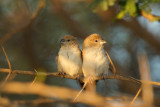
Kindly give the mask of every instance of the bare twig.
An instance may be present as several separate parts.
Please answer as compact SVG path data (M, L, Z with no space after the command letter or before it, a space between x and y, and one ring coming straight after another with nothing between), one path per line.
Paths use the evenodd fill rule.
M32 85L36 82L37 76L35 76L35 77L31 84ZM37 70L35 68L34 70L37 75Z
M76 102L76 100L82 92L86 86L88 82L89 81L85 82L85 83L82 88L78 93L74 99L73 102Z
M130 107L132 107L135 101L139 95L141 91L141 88L140 88L137 93L135 97L133 99L129 106Z
M38 7L37 8L33 14L32 13L31 21L34 21L41 9L45 7L45 4L46 0L41 0L39 3Z
M10 76L12 72L11 64L6 52L4 48L1 46L2 49L7 61L9 68L9 72L7 76L0 86L2 86L8 81Z
M145 83L145 82L149 84L160 86L160 82L149 81L143 80L139 80L142 82L140 83Z
M116 69L109 55L107 51L105 51L108 58L111 64L113 69L113 73L115 74L116 73Z
M104 76L106 77L102 76L104 77L98 77L94 78L97 80L110 79L117 79L127 81L133 82L138 84L142 84L140 83L142 82L132 77L125 76L117 74L113 74L115 75ZM76 80L77 78L77 76L73 76L75 77L68 75L61 75L57 72L53 73L39 72L40 75L52 76L64 78L72 79ZM27 71L17 70L13 70L13 74L17 74L28 75L36 76L36 73L32 71ZM0 68L0 72L8 73L9 71L9 69ZM80 78L81 81L83 81L83 78Z

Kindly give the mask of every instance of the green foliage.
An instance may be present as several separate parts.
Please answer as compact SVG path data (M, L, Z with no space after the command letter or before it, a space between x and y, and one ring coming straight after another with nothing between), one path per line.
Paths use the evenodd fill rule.
M107 10L109 6L113 6L116 0L95 0L88 6L95 12L96 12L98 7L100 6L102 9L102 10L106 11Z
M124 17L124 16L128 14L129 16L134 17L141 14L141 10L145 11L147 13L151 13L152 9L151 11L150 4L156 3L160 3L160 0L97 0L93 0L93 2L88 6L94 11L92 12L96 12L98 7L101 7L104 11L108 9L109 6L113 6L115 3L117 1L118 4L121 8L120 12L118 13L117 18L120 19Z
M148 13L152 13L150 12L152 11L149 5L155 3L160 3L160 0L140 0L139 3L140 4L139 7L142 11L143 10Z
M36 81L41 82L43 83L46 79L46 76L41 73L47 72L43 69L39 69L37 72L37 74L35 78L36 78Z
M129 15L134 17L134 16L138 15L137 14L136 2L135 4L136 0L128 0L126 3L126 4L117 16L118 19L120 19L124 17L124 15L129 14Z

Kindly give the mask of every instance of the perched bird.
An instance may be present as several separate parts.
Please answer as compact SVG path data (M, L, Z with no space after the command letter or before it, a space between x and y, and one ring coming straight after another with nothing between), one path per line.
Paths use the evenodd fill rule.
M98 77L103 76L107 74L109 69L109 63L110 63L104 49L104 44L107 42L103 40L100 36L101 35L96 34L92 34L86 38L83 43L83 48L82 52L83 60L82 70L83 70L84 77L92 76L93 77Z
M61 45L61 47L59 51L57 58L57 65L58 71L59 73L64 75L65 74L69 74L67 75L73 76L82 75L82 59L81 50L80 50L78 41L76 37L69 35L64 36L60 41Z

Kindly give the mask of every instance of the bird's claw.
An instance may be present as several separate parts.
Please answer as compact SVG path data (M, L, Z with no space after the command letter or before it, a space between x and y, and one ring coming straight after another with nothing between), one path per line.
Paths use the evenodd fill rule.
M80 75L77 75L76 78L76 80L80 80Z
M104 75L101 77L105 80L106 80L105 75Z
M62 76L62 77L63 79L66 74L65 72L64 72L60 72L57 74Z

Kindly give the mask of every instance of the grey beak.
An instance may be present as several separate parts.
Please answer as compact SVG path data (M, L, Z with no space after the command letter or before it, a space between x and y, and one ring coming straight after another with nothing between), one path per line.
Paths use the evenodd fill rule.
M61 44L65 44L66 43L64 39L61 39L60 42Z

